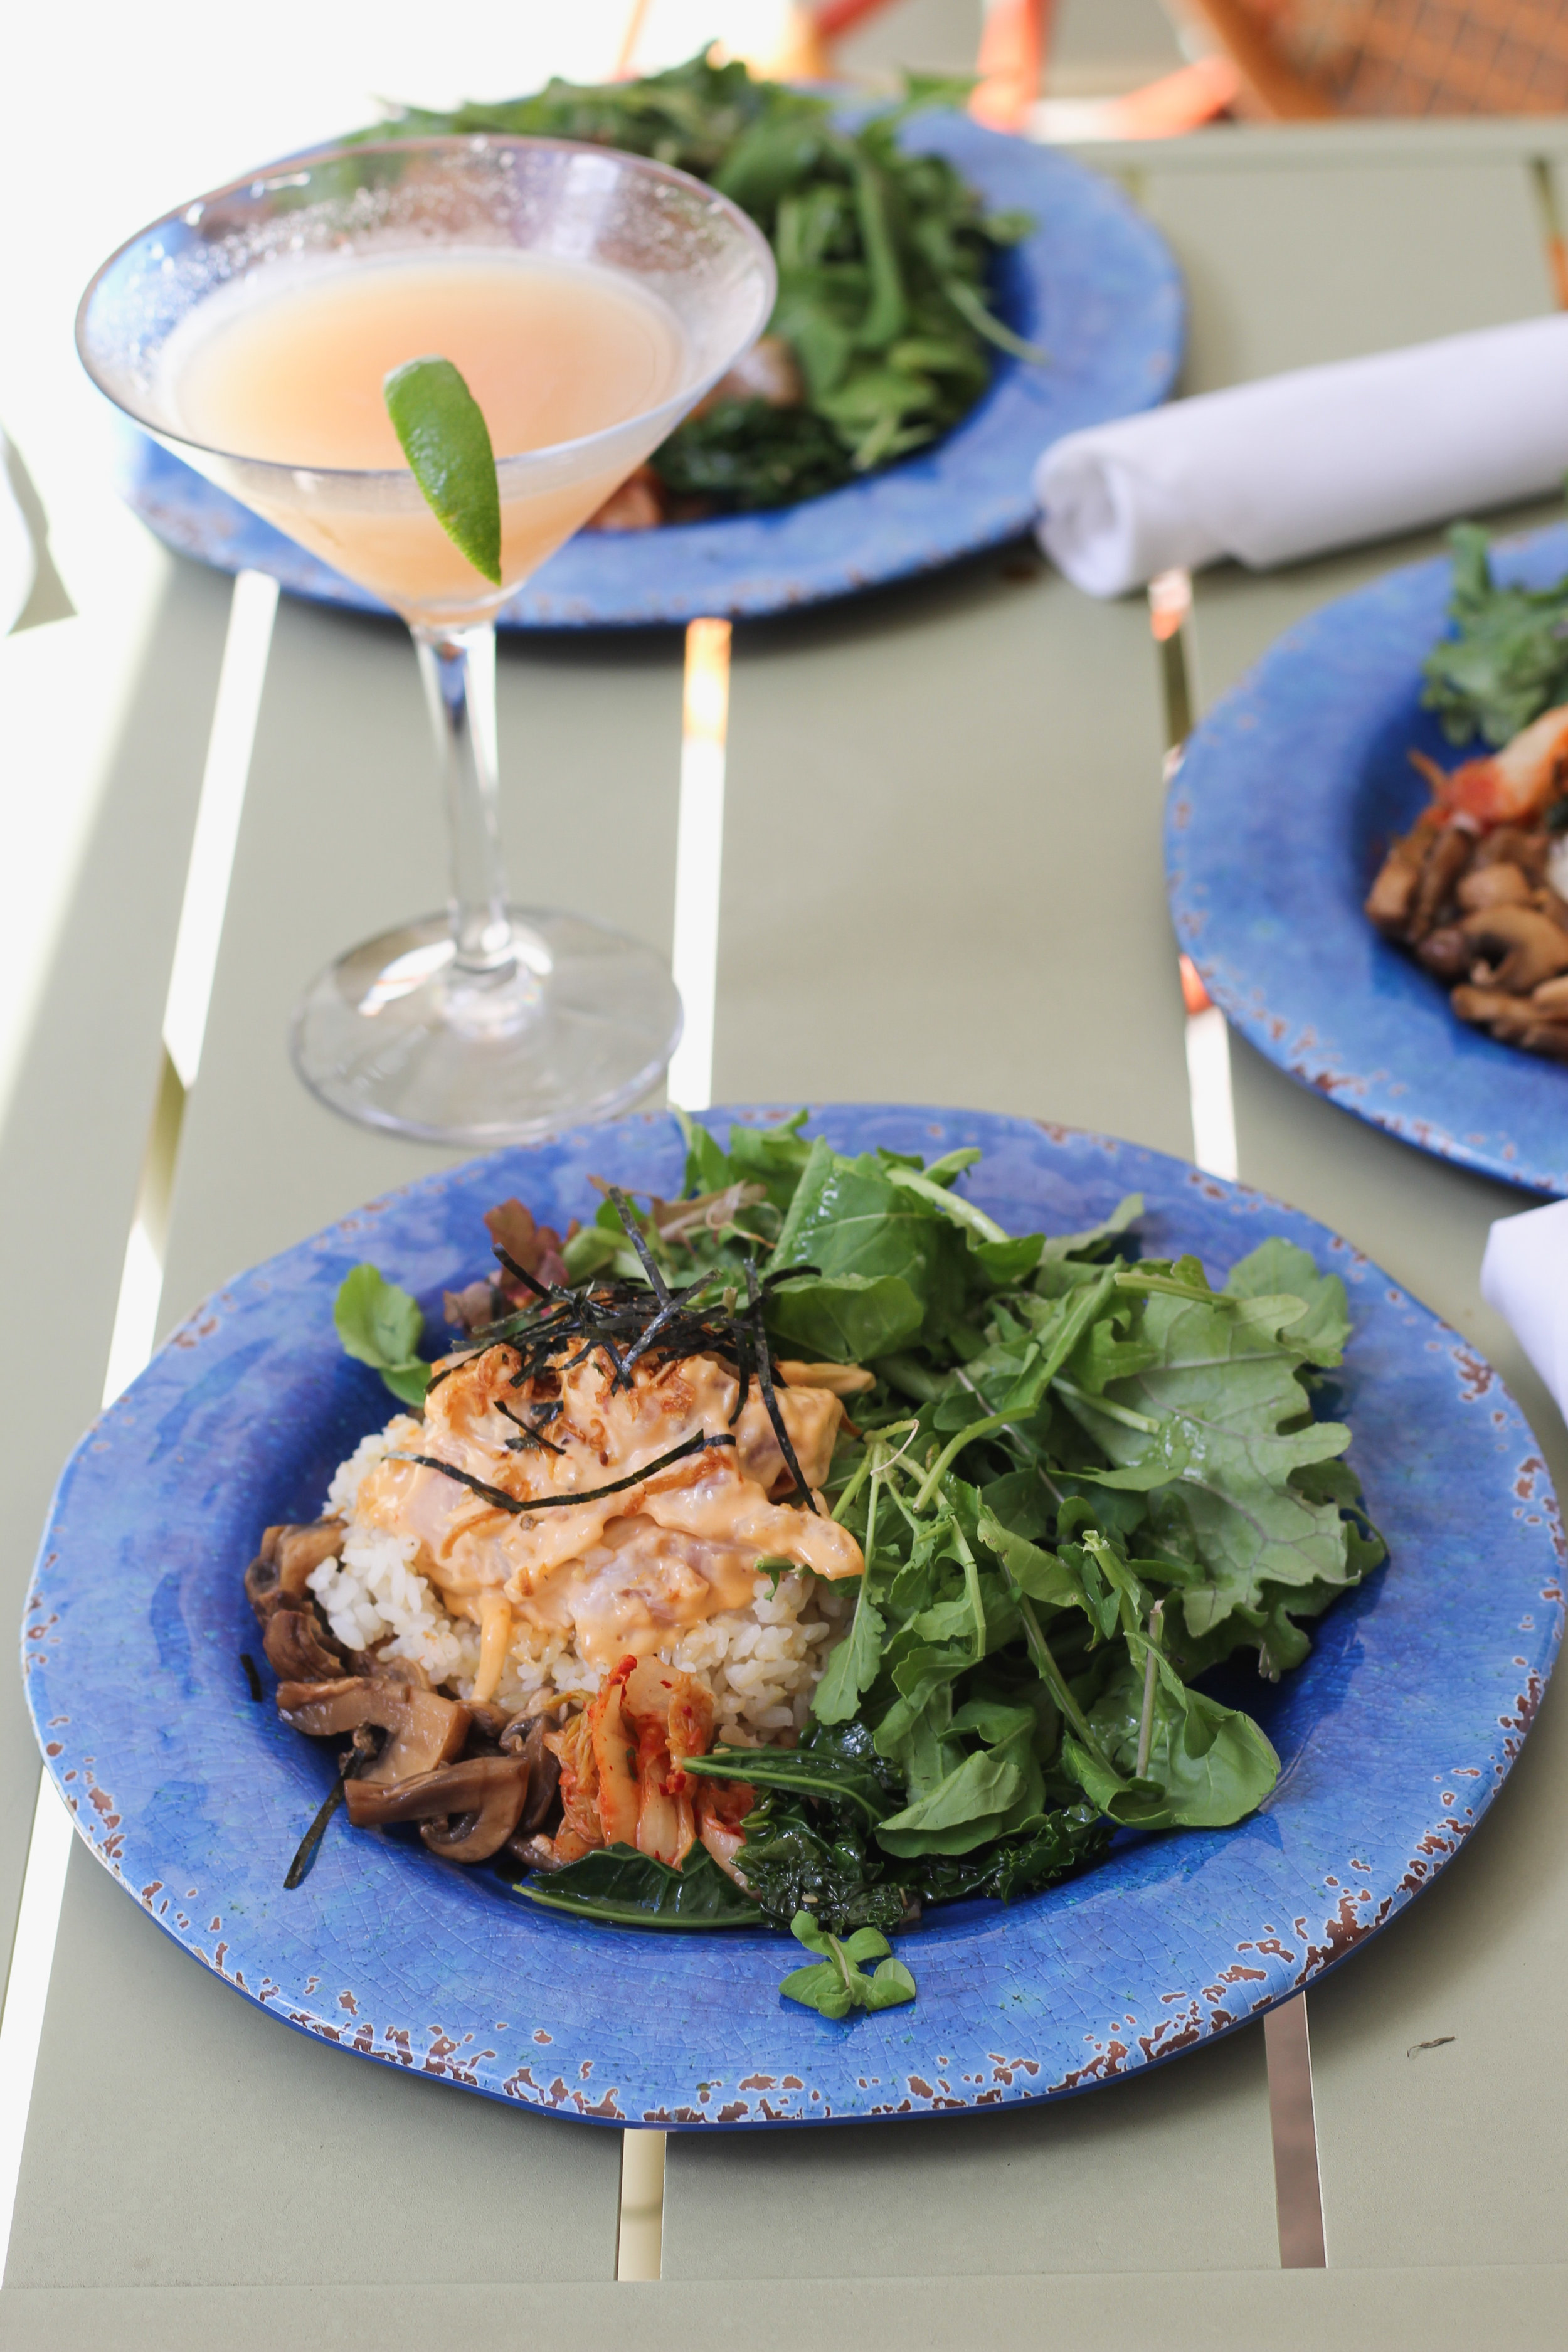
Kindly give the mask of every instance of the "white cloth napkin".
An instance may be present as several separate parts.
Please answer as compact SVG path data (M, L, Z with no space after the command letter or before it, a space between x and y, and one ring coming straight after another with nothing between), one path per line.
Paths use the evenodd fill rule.
M1228 554L1257 570L1551 491L1568 468L1568 316L1555 315L1242 384L1064 436L1041 456L1034 474L1041 546L1073 583L1095 596L1117 595L1172 568L1195 569Z
M1568 1203L1566 1200L1497 1221L1490 1228L1481 1272L1481 1296L1508 1320L1528 1357L1564 1415L1568 1419Z

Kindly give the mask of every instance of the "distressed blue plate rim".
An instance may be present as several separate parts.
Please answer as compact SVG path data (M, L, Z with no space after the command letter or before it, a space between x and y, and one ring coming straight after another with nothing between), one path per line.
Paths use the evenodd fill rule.
M608 2123L747 2127L984 2108L1080 2092L1208 2042L1315 1979L1398 1913L1461 1848L1512 1765L1550 1674L1563 1625L1562 1541L1548 1474L1517 1407L1470 1347L1347 1244L1300 1213L1140 1146L985 1113L862 1104L820 1108L809 1123L842 1149L983 1150L970 1195L1010 1229L1076 1229L1141 1190L1146 1250L1194 1249L1216 1275L1269 1234L1285 1234L1345 1278L1356 1330L1331 1405L1350 1421L1370 1509L1391 1540L1391 1562L1321 1621L1313 1655L1279 1686L1248 1685L1285 1767L1268 1805L1236 1829L1135 1842L1079 1879L1013 1906L953 1906L899 1943L921 1986L915 2005L835 2025L777 1997L797 1947L773 1931L686 1936L609 1929L538 1911L493 1878L334 1824L303 1887L285 1895L282 1873L331 1777L327 1750L295 1735L247 1697L237 1653L260 1650L239 1580L264 1522L314 1513L331 1465L389 1410L377 1381L338 1351L330 1305L343 1271L368 1255L438 1311L441 1288L482 1265L480 1210L513 1192L554 1223L585 1204L590 1172L670 1194L683 1155L674 1118L651 1113L421 1178L235 1279L196 1312L79 1444L60 1481L29 1599L23 1655L30 1706L47 1764L89 1847L148 1916L223 1980L297 2029L350 2052L504 2100ZM756 1108L705 1115L716 1129L779 1114Z
M1348 1111L1429 1152L1534 1192L1568 1195L1568 1068L1511 1048L1458 1021L1441 985L1371 928L1361 908L1388 835L1409 825L1429 796L1406 758L1412 747L1448 766L1486 748L1457 750L1419 704L1421 660L1445 630L1452 566L1445 556L1398 569L1320 609L1286 633L1195 730L1168 792L1165 825L1167 887L1177 938L1227 1018L1278 1067ZM1568 572L1568 526L1559 526L1498 542L1493 558L1500 577L1542 587Z
M1062 155L945 112L918 119L904 133L910 146L949 156L996 209L1034 210L1040 226L1003 260L1000 294L1010 325L1053 354L1044 369L997 352L992 384L981 403L938 445L880 473L793 509L626 534L583 534L566 544L501 610L497 625L509 629L673 625L704 615L746 617L782 613L931 569L1019 535L1034 521L1031 468L1043 449L1064 433L1152 405L1169 394L1183 355L1184 300L1180 272L1163 237L1116 185ZM229 572L257 568L303 597L375 613L386 609L115 414L110 457L119 492L159 537L177 551Z

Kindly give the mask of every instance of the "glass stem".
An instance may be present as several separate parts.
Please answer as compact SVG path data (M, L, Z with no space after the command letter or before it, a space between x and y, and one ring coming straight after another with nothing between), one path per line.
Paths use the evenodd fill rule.
M457 970L478 978L501 974L513 965L514 953L499 828L494 631L489 623L451 628L425 625L412 628L437 749L447 813L451 878L450 903Z

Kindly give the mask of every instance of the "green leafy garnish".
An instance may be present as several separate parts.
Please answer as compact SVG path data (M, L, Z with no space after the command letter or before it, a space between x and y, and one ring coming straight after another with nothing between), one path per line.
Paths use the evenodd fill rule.
M816 1963L792 1972L779 1987L781 1996L813 2009L830 2020L842 2021L856 2008L876 2011L915 2000L917 1986L908 1968L892 1957L887 1938L872 1927L860 1928L843 1940L820 1928L808 1910L802 1910L791 1921L791 1933L809 1950L821 1956ZM860 1963L876 1958L879 1963L871 1976L865 1975Z
M1424 664L1423 706L1436 712L1448 740L1462 746L1479 735L1487 744L1501 747L1538 715L1568 698L1568 576L1542 590L1498 583L1491 570L1489 532L1468 522L1450 530L1454 578L1447 613L1455 632L1434 647Z
M414 359L388 373L383 383L386 408L419 489L449 538L474 568L495 585L500 585L500 510L494 453L484 416L458 368L444 357L430 356Z
M416 1407L423 1405L431 1369L416 1353L424 1329L424 1316L414 1297L384 1279L374 1264L361 1263L344 1278L334 1302L334 1322L341 1343L350 1356L379 1371L385 1386L404 1403Z

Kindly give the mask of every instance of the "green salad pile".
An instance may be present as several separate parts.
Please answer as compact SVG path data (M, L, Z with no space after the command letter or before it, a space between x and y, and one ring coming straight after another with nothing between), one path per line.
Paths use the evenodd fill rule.
M960 1149L933 1164L885 1149L848 1158L801 1132L805 1113L772 1130L732 1127L727 1145L690 1122L682 1198L635 1207L616 1194L564 1244L568 1282L587 1297L659 1279L685 1309L713 1312L754 1298L773 1349L872 1370L876 1386L853 1399L822 1496L859 1543L867 1565L851 1622L816 1687L810 1726L794 1748L717 1748L685 1769L748 1783L757 1793L740 1856L747 1894L699 1846L679 1870L620 1846L522 1881L521 1893L577 1916L682 1927L790 1924L818 1958L788 1989L836 2016L910 1997L883 1940L931 1903L1026 1895L1100 1857L1115 1832L1234 1824L1269 1794L1279 1762L1256 1721L1204 1690L1202 1677L1240 1652L1273 1680L1308 1655L1308 1624L1384 1557L1343 1457L1351 1432L1313 1407L1350 1335L1343 1284L1284 1239L1265 1240L1214 1289L1197 1259L1139 1256L1137 1196L1087 1232L1010 1235L958 1188L979 1152ZM414 1338L393 1314L384 1325L392 1386L407 1395Z
M998 252L1030 232L1027 215L993 215L945 159L907 152L896 134L913 111L961 99L968 85L910 76L903 100L850 125L826 98L752 77L742 62L713 65L701 56L658 76L596 87L554 80L535 96L439 112L410 108L361 135L367 138L486 132L559 138L613 146L674 165L709 182L752 216L770 240L778 268L780 294L768 332L788 345L800 373L800 398L784 406L753 396L726 399L682 425L650 460L668 493L712 511L771 509L818 495L929 444L959 422L988 387L995 349L1040 359L994 314L991 292Z
M1539 591L1498 582L1492 568L1490 534L1481 526L1463 522L1449 532L1454 578L1447 612L1452 631L1433 648L1424 663L1423 707L1436 711L1448 740L1462 746L1479 739L1489 747L1502 747L1542 712L1568 698L1568 576Z

